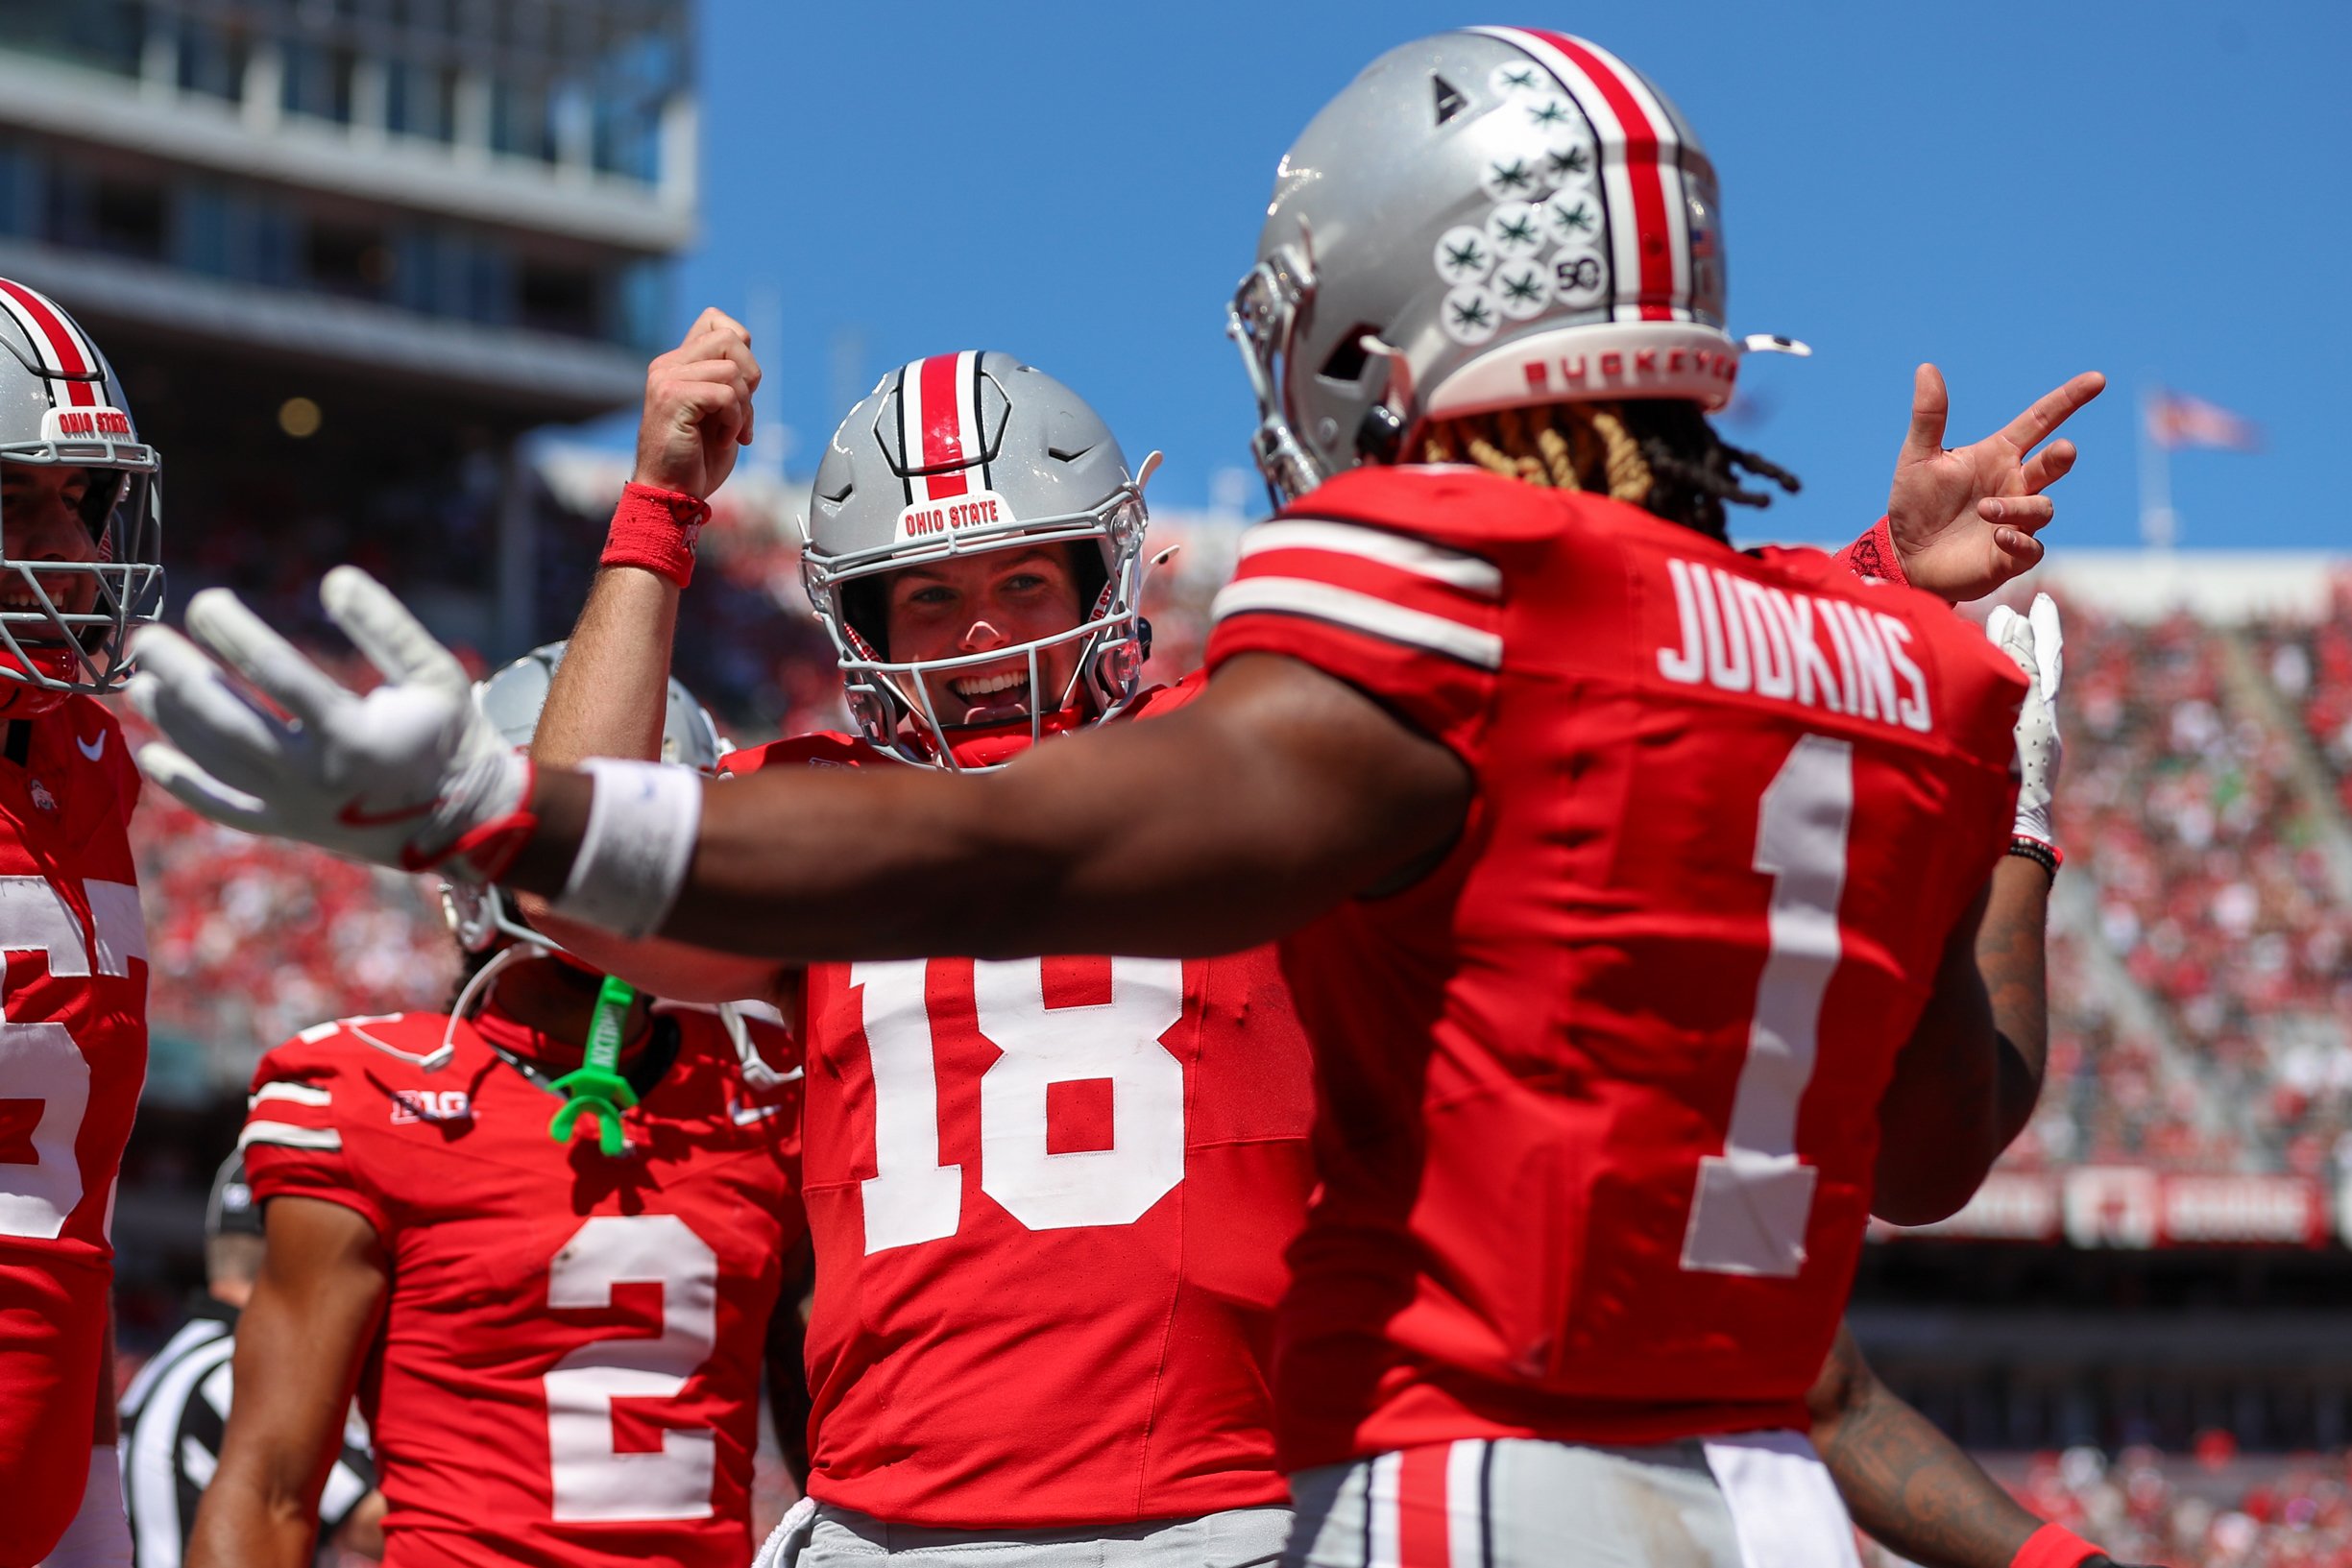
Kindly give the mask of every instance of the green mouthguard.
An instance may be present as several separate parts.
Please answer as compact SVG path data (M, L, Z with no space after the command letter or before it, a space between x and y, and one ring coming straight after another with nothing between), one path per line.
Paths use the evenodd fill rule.
M626 1150L626 1140L620 1118L620 1109L638 1104L638 1094L618 1070L623 1023L637 994L632 986L617 977L607 976L601 985L592 1019L582 1066L555 1080L551 1087L570 1097L550 1122L549 1134L557 1144L570 1144L578 1118L586 1111L596 1117L601 1152L609 1157L620 1157Z

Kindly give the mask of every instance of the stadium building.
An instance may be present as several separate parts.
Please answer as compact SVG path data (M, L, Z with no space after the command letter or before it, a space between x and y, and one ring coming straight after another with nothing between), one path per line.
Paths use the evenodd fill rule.
M579 522L552 504L528 430L602 415L640 400L645 361L670 330L672 259L695 233L697 149L692 6L667 0L0 0L0 272L54 295L91 330L115 364L142 434L164 453L164 545L174 610L207 584L233 584L280 624L320 628L313 585L328 565L356 560L394 584L445 637L484 661L515 654L568 619L586 573L554 559ZM343 1013L436 1001L454 961L427 889L305 853L213 832L152 791L134 824L151 930L154 1054L116 1220L131 1344L194 1274L203 1185L188 1178L232 1142L254 1057L291 1028Z
M176 600L207 581L303 593L324 563L357 558L396 576L444 632L493 656L521 650L534 636L534 529L515 437L531 427L603 414L641 395L643 360L667 328L668 262L695 229L696 108L690 82L691 8L667 0L0 0L0 272L54 294L95 332L118 368L143 433L166 455L166 543Z

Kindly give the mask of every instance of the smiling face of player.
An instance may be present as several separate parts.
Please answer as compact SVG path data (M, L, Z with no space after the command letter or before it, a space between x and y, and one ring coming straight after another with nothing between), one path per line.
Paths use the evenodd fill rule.
M888 658L895 663L967 658L1072 631L1080 623L1079 590L1068 550L1079 545L1008 548L901 568L886 578L885 610ZM1038 698L1030 688L1030 655L1018 652L1004 659L923 676L928 694L941 724L951 727L992 724L1028 715ZM1080 649L1079 639L1045 647L1036 657L1044 702L1056 705L1070 686Z
M96 535L85 519L85 510L97 504L99 485L117 479L113 472L53 465L0 463L0 546L13 563L91 562L100 558ZM85 572L36 573L42 589L61 612L85 615L95 606L99 587L96 574ZM39 608L29 585L17 574L0 575L0 611L34 610ZM13 627L21 640L42 640L36 629Z

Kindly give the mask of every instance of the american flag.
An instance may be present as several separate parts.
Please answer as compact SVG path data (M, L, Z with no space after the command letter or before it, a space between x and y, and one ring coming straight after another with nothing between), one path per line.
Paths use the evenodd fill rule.
M2262 427L2242 416L2199 398L2159 388L2151 390L2144 401L2148 439L2164 448L2211 447L2248 451L2259 450L2263 445Z

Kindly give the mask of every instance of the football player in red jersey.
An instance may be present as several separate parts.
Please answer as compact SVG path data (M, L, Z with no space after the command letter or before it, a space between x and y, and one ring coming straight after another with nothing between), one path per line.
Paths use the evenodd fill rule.
M1220 608L1207 694L1157 724L1107 726L974 782L915 770L802 771L705 790L623 763L533 775L490 748L450 698L440 652L364 574L330 572L324 597L395 680L364 701L333 687L227 597L191 607L197 638L304 716L304 737L237 717L219 669L185 641L155 636L147 700L179 744L144 758L157 779L214 816L395 862L437 861L550 897L567 917L756 957L853 960L939 953L1207 953L1275 935L1321 1072L1321 1193L1293 1258L1277 1363L1284 1460L1298 1470L1301 1562L1550 1562L1575 1538L1629 1562L1846 1561L1846 1521L1799 1430L1871 1210L1907 1222L1956 1209L2029 1104L2037 1062L1996 1031L1975 949L1986 887L2006 851L2054 871L2051 846L2016 832L2012 724L2026 686L2017 664L1926 594L1855 579L1816 552L1728 547L1723 504L1753 499L1701 415L1724 401L1741 347L1721 329L1721 245L1705 155L1654 88L1582 39L1479 29L1396 50L1340 95L1285 159L1260 256L1235 312L1264 409L1258 454L1285 510L1253 533ZM1977 552L1936 587L1981 592L2027 560L2069 448L2032 449L2100 385L2078 377L1984 443L1903 465L1883 537Z
M513 918L496 890L450 888L450 919L471 956L468 980L449 1014L350 1018L308 1029L262 1057L240 1146L266 1223L268 1253L240 1330L230 1420L189 1545L193 1568L295 1568L312 1560L318 1491L337 1453L355 1387L386 1499L384 1561L393 1568L544 1561L591 1568L654 1563L739 1568L751 1551L749 1493L762 1364L798 1384L797 1074L778 1072L789 1045L770 1024L618 990ZM483 709L510 738L528 739L559 644L511 664L483 685ZM673 684L663 736L678 761L715 766L719 747L707 714ZM779 1427L789 1438L795 1393Z
M112 1190L146 1068L146 942L126 829L140 784L110 712L95 698L122 683L128 628L160 613L162 583L155 493L159 459L136 438L117 380L92 342L58 304L31 289L0 278L0 950L6 951L6 1026L0 1029L0 1568L52 1561L85 1565L130 1562L121 1501L109 1321Z
M1215 958L941 959L797 968L615 940L608 931L548 924L586 956L671 995L776 997L794 1019L808 1059L805 1191L818 1280L809 1334L813 1514L776 1556L807 1565L961 1547L1026 1563L1271 1564L1288 1532L1287 1487L1275 1460L1267 1356L1285 1244L1304 1218L1312 1084L1305 1046L1269 948ZM1044 736L1109 720L1153 722L1198 696L1202 679L1143 688L1146 462L1132 467L1102 419L1067 387L1006 354L963 351L895 370L843 420L816 478L804 562L812 601L837 648L859 735L809 735L728 759L729 771L988 769L1025 752ZM635 481L533 747L546 760L642 754L684 585L629 550L631 508L693 509L724 478L740 432L740 408L709 403L757 377L740 326L713 311L651 369Z

